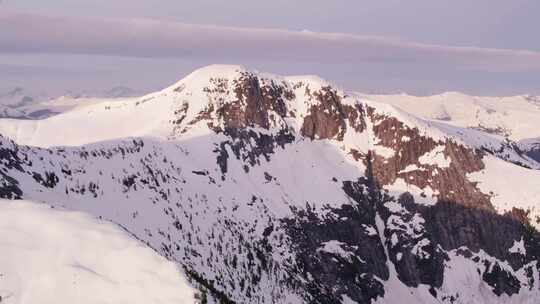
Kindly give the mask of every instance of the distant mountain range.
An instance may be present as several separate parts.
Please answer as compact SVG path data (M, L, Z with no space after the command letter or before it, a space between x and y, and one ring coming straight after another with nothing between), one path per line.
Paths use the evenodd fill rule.
M95 92L85 91L79 92L67 91L62 94L51 94L43 92L37 92L19 87L14 88L0 94L0 117L7 118L32 119L42 119L62 112L73 108L80 105L83 105L89 101L94 101L98 98L103 99L113 99L127 97L141 96L143 92L123 86L118 86L102 92Z

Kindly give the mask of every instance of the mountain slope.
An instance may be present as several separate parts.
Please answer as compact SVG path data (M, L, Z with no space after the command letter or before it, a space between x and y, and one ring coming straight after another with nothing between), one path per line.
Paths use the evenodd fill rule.
M499 135L506 136L515 141L536 137L540 137L540 133L535 123L540 115L540 98L536 96L523 95L504 97L471 96L455 92L449 92L430 96L416 96L404 94L390 95L372 95L362 94L364 97L393 105L423 117L444 121L454 125L466 128L475 128Z
M53 209L47 206L28 202L19 202L15 203L2 200L0 204L0 298L2 303L128 303L195 303L193 288L181 276L175 265L165 260L150 249L145 247L114 225L97 221L79 213Z
M539 234L532 225L538 225L537 188L534 183L521 185L522 196L506 201L516 191L498 184L494 174L502 166L517 176L540 180L539 164L521 152L513 142L481 132L421 119L387 105L373 102L345 92L316 77L283 77L258 73L234 66L211 66L199 70L161 92L114 104L99 103L39 121L0 120L1 146L0 151L2 183L0 195L5 198L28 198L95 214L119 223L166 257L182 265L203 291L220 301L243 303L339 303L349 301L391 303L396 299L427 303L465 303L475 301L478 294L485 303L521 303L539 298Z
M519 148L533 158L540 162L540 131L537 126L537 122L540 118L540 96L523 95L504 97L491 97L471 96L455 92L449 92L442 94L422 97L404 94L390 95L374 95L360 94L361 96L396 106L419 116L440 121L460 127L480 130L515 141L519 144Z

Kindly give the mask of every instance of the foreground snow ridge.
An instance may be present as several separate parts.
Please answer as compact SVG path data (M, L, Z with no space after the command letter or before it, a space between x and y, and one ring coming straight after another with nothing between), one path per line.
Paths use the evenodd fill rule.
M194 291L180 273L175 265L132 238L125 232L113 224L96 220L82 213L61 210L26 201L12 201L0 200L0 303L52 303L56 304L69 303L178 303L182 304L194 303Z

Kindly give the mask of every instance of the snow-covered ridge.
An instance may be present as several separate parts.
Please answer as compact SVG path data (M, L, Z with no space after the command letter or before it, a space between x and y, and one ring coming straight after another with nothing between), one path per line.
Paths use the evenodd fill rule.
M281 76L251 71L244 67L232 65L212 65L197 70L176 83L161 91L140 97L121 100L94 100L83 107L76 107L71 110L49 118L37 121L11 120L0 120L0 133L22 144L44 147L57 146L75 146L100 141L130 137L151 137L163 139L171 138L172 129L170 122L178 118L175 112L186 106L184 121L192 121L211 105L218 106L238 99L234 82L246 73L252 74L263 84L279 85L294 94L294 98L286 101L287 108L296 118L281 122L296 130L300 130L304 117L308 115L310 107L314 105L313 100L309 93L325 87L336 89L339 95L344 97L342 103L354 106L359 104L375 108L380 114L395 117L411 128L416 128L424 135L439 140L452 139L477 148L487 146L494 150L500 149L504 138L460 128L456 129L440 121L435 122L423 119L416 115L423 115L415 110L428 107L405 107L406 111L400 110L401 104L389 102L392 98L383 98L379 96L370 96L368 100L361 94L345 91L316 76ZM189 132L183 137L203 135L209 131L202 127L197 131ZM208 92L209 88L216 85L220 80L223 92Z
M41 303L45 304L100 303L186 303L195 303L194 290L181 274L178 267L138 241L118 227L110 223L96 220L85 214L53 208L46 205L24 201L12 201L0 200L0 303Z
M537 126L537 122L540 118L540 97L527 95L522 95L502 97L472 96L456 92L449 92L430 96L417 96L405 94L386 95L358 94L367 98L396 106L416 115L430 119L441 121L460 127L477 129L503 136L516 141L532 138L540 137L540 130Z
M463 139L468 142L483 142L482 146L487 147L491 150L499 150L501 139L513 142L514 146L530 157L540 161L540 130L537 123L540 119L540 96L522 95L498 97L482 96L472 96L457 92L449 92L430 96L417 96L405 94L397 94L379 95L356 93L360 96L395 106L415 115L431 120L449 133L457 137L470 137ZM486 134L491 134L492 140ZM464 128L471 130L464 132Z

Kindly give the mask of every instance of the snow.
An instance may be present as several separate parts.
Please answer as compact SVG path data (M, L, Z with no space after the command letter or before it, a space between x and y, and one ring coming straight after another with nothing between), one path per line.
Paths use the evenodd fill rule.
M509 248L509 252L512 253L517 253L525 256L526 255L526 251L523 238L519 241L514 241L514 242L511 248Z
M338 255L345 258L355 257L354 253L353 253L342 248L345 244L336 240L333 240L322 243L322 246L316 251L325 252Z
M410 221L404 222L400 216L392 215L388 218L387 224L387 228L394 231L403 231L406 235L412 236L419 237L421 232L425 229L423 225L425 221L418 213L415 213ZM397 242L397 234L396 236L395 242L393 242L394 246ZM424 245L420 246L423 247Z
M342 299L341 303L344 304L357 304L357 302L353 300L349 297L346 295L342 295Z
M363 224L362 226L364 229L367 235L372 236L377 235L377 232L375 228L374 227Z
M98 143L81 147L69 147L49 150L21 147L21 153L26 150L34 172L53 171L61 174L61 168L69 168L71 175L61 179L55 189L47 189L37 184L31 176L15 171L11 173L25 188L24 197L87 212L121 224L138 237L148 242L152 248L161 249L164 244L184 244L188 242L187 231L197 231L197 238L201 238L202 243L194 242L191 246L200 256L194 259L189 250L174 250L169 258L183 265L187 265L209 280L217 280L224 276L234 281L238 289L228 289L237 299L243 299L239 289L242 274L232 274L223 260L229 255L216 256L212 246L215 242L213 230L220 229L220 221L230 221L238 224L237 228L246 236L261 235L269 220L291 216L291 207L305 208L306 204L315 205L318 213L323 211L322 204L337 207L350 203L350 199L344 192L342 182L332 182L334 176L342 180L355 180L365 169L361 163L343 158L342 151L333 144L325 141L301 141L287 149L277 148L270 162L261 157L260 164L250 168L249 172L244 171L243 162L235 157L229 158L226 179L221 181L221 173L215 162L214 143L227 139L223 135L203 136L180 141L154 141L146 138L140 151L133 151L132 140ZM271 294L266 292L277 287L272 277L263 272L260 283L254 287L262 297L271 298ZM239 247L237 230L230 232L224 229L223 243ZM291 255L287 247L276 248L273 256L277 264ZM126 189L121 180L128 176L138 176L136 187ZM97 199L90 191L77 192L92 183L99 186ZM177 220L185 227L193 227L179 232L172 224ZM194 175L192 171L208 170L208 176ZM149 167L159 182L159 187L154 184ZM81 158L79 151L88 151L88 157ZM11 146L6 139L0 139L3 146ZM293 296L291 292L280 291L287 298ZM265 172L275 178L269 182L265 177ZM215 261L209 266L206 261L210 256ZM246 256L239 258L238 263L247 262ZM144 177L150 184L140 183ZM237 252L233 246L228 252ZM233 152L227 147L228 153L232 156ZM167 193L165 200L160 193ZM252 202L254 194L258 198ZM119 151L132 151L124 154Z
M540 97L523 95L508 97L485 97L471 96L454 92L437 95L422 97L404 94L392 95L372 95L355 93L358 99L366 98L366 103L376 107L378 111L397 118L409 127L418 129L420 133L433 139L444 141L449 140L477 149L486 149L490 151L498 151L496 155L508 161L519 162L540 170L539 164L509 148L509 144L520 145L525 151L529 147L540 144L540 131L536 122L540 120ZM440 163L446 163L444 159L439 159Z
M373 303L378 304L413 303L439 303L430 295L426 285L420 285L416 288L408 287L399 280L396 268L392 261L388 258L387 259L387 266L389 270L389 280L383 281L385 293L383 297L377 298ZM386 256L389 257L388 250L386 246L387 240L384 233L385 227L384 221L382 219L379 214L377 214L375 220L377 228Z
M174 112L184 104L188 105L186 122L193 119L210 104L217 106L231 101L236 98L234 94L205 92L211 81L218 79L224 80L225 88L229 93L234 91L232 80L248 69L241 66L229 65L211 65L197 70L178 82L161 91L137 98L113 99L97 99L87 102L81 107L75 107L70 110L46 119L35 121L6 119L0 120L0 133L16 141L17 143L41 147L64 146L76 146L103 141L135 137L151 137L155 139L169 139L172 135L170 121L175 119ZM303 118L308 112L308 108L316 101L306 94L306 87L315 90L330 84L326 81L314 76L294 76L284 77L254 72L269 79L260 78L262 82L271 81L282 83L295 92L296 98L288 103L288 108L296 112L296 117L280 122L297 131L301 128ZM386 104L359 100L357 96L352 95L343 99L343 103L352 105L361 102L373 106L378 112L398 117L410 126L417 127L424 132L431 129L426 122ZM372 146L378 154L388 158L395 154L392 149L378 145L376 138L370 138ZM210 134L209 130L204 126L197 125L192 127L191 133L183 134L183 139ZM353 139L355 134L348 134L347 142L358 143L360 139ZM431 130L431 136L443 136L445 134ZM73 106L73 101L67 101L67 107ZM297 87L298 83L302 83L302 87ZM340 90L341 96L346 94Z
M159 96L144 103L140 102L147 97L136 99L131 98L120 101L116 100L100 100L82 107L78 107L64 113L41 120L22 120L4 119L0 121L0 133L13 139L22 144L42 147L61 146L75 146L102 141L125 138L150 136L163 138L168 135L163 130L169 126L168 121L174 111L172 103L165 100L165 96Z
M504 161L498 158L488 155L483 158L485 165L485 169L468 175L469 181L478 182L478 187L484 194L492 194L491 202L499 213L511 211L514 207L529 211L529 217L533 225L540 229L540 224L535 219L540 216L540 207L538 204L538 198L540 198L540 171L524 168Z
M398 203L393 201L388 201L390 202L387 202L383 205L392 213L398 213L403 214L408 212L402 205Z
M242 72L252 72L259 76L262 83L273 82L282 84L294 92L296 97L292 100L286 100L287 108L294 112L296 116L275 122L277 127L285 126L298 132L302 126L302 122L310 107L317 101L306 93L306 89L316 90L330 84L326 80L313 76L280 76L250 71L244 67L235 65L211 65L197 70L164 90L137 98L68 100L64 101L56 100L43 107L59 109L60 114L41 120L27 120L5 119L0 120L0 134L8 137L20 144L42 147L65 146L78 146L92 143L136 137L148 137L157 140L166 140L179 138L171 125L171 121L178 119L174 112L187 105L185 121L193 121L200 112L211 106L218 106L236 100L232 79L238 78ZM404 107L408 112L401 110L392 97L375 96L377 101L366 100L362 94L345 92L338 88L338 94L344 96L342 103L352 105L360 103L374 108L377 114L396 118L408 127L418 129L421 135L444 141L448 139L477 148L487 147L493 150L499 150L504 142L503 138L487 134L481 131L462 129L463 125L420 118L421 112L416 111L419 106ZM392 158L396 152L392 149L379 144L379 139L370 133L372 122L368 120L368 132L359 133L349 131L353 129L349 125L343 143L347 147L366 153L368 149L385 158ZM187 126L188 132L181 135L183 140L211 134L206 123ZM432 155L426 155L426 163L446 166L450 161L435 150ZM226 93L210 92L206 90L215 80L222 80ZM509 159L528 163L523 157L510 153ZM403 136L404 142L411 139ZM537 163L530 167L540 167ZM522 104L522 109L529 109ZM526 103L531 106L531 100ZM468 107L462 107L464 112Z
M41 120L22 120L6 119L0 120L0 133L13 139L21 144L43 147L62 146L76 146L103 141L136 137L151 137L155 139L167 139L171 134L171 126L170 122L174 117L174 111L189 99L188 116L193 117L208 105L208 98L203 90L211 77L232 77L238 74L243 68L238 66L211 66L197 70L177 83L161 91L136 98L112 99L96 99L82 107L76 107L66 112ZM189 90L182 90L188 86Z
M81 213L55 209L43 204L38 204L26 201L10 201L0 200L0 295L2 303L52 303L56 304L91 303L194 303L194 290L185 280L175 265L140 243L118 227L110 223L99 221Z
M445 130L440 128L431 121L425 119L420 116L416 116L395 106L373 99L364 99L361 94L356 93L352 94L351 92L351 96L360 101L367 106L374 108L376 112L376 114L384 116L397 118L402 123L406 126L412 129L417 129L422 136L426 136L438 141L439 140L444 141L452 136L446 133ZM405 137L406 141L407 137Z
M431 255L424 250L423 251L423 247L428 246L430 243L429 239L425 238L424 238L415 244L411 250L411 252L417 256L422 259L428 259L430 256Z
M383 282L385 291L384 296L376 299L373 303L380 304L413 303L435 304L442 303L450 303L449 298L452 296L459 301L455 303L482 303L505 304L536 304L540 295L540 290L537 282L540 278L536 266L537 261L528 264L519 269L515 270L506 262L502 262L481 250L468 259L457 253L459 249L448 252L449 258L445 263L444 276L441 287L436 288L436 298L430 294L428 286L421 284L415 288L406 286L398 278L397 272L391 259L387 259L387 264L390 274L389 279ZM511 296L504 294L498 296L492 292L493 288L486 283L482 278L483 273L488 270L484 261L491 267L496 263L504 270L515 275L522 282L528 282L525 273L527 267L532 266L534 280L532 287L522 285L519 293ZM390 226L385 227L385 223L377 213L376 223L380 238L383 245L392 240L387 240L384 231L392 226L392 219L387 220ZM424 238L415 245L412 251L421 258L426 258L430 255L421 249L429 244L429 240ZM396 256L397 262L403 258L403 253L398 252ZM384 249L387 256L389 255L388 250L385 245ZM473 262L476 258L480 259L481 263ZM385 207L391 207L390 203L386 203ZM408 235L415 235L409 230Z
M404 169L398 172L398 174L401 174L415 171L420 170L424 170L424 168L421 168L419 167L415 164L410 164Z
M401 178L397 178L393 183L389 185L385 185L383 188L389 191L391 195L397 197L404 192L408 192L413 195L416 203L426 205L434 205L437 201L436 194L437 196L438 192L433 190L429 185L424 188L420 188L414 184L408 183L405 179Z
M390 242L393 248L394 247L397 245L398 241L398 237L396 233L394 233L391 235Z
M540 104L538 97L523 95L503 97L471 96L456 92L448 92L442 94L427 96L416 96L404 94L376 95L358 94L366 98L396 106L408 112L425 118L437 120L463 128L472 128L482 127L495 130L499 129L508 135L510 139L517 141L528 138L540 137L540 130L537 126L537 122L540 117Z
M431 151L419 157L418 161L419 159L420 164L427 165L434 165L440 168L447 168L450 166L451 160L450 158L446 157L445 153L444 155L445 146L441 145L436 147Z
M375 154L376 154L385 158L391 158L395 156L395 151L391 148L380 145L375 144L373 147L374 149Z
M539 285L536 282L532 287L522 286L519 293L510 297L505 294L498 296L492 292L492 287L482 280L482 274L487 270L485 266L480 266L472 260L479 257L483 261L488 261L491 265L497 263L505 270L518 276L522 282L528 281L523 277L524 267L516 271L507 263L498 261L481 250L470 258L466 258L456 252L459 250L454 250L448 253L450 259L445 265L443 286L441 286L440 290L442 294L455 294L455 290L459 290L461 300L468 299L468 303L518 304L536 304L540 295ZM538 278L538 272L533 270L535 278ZM533 265L538 262L533 262L532 269L537 268Z

